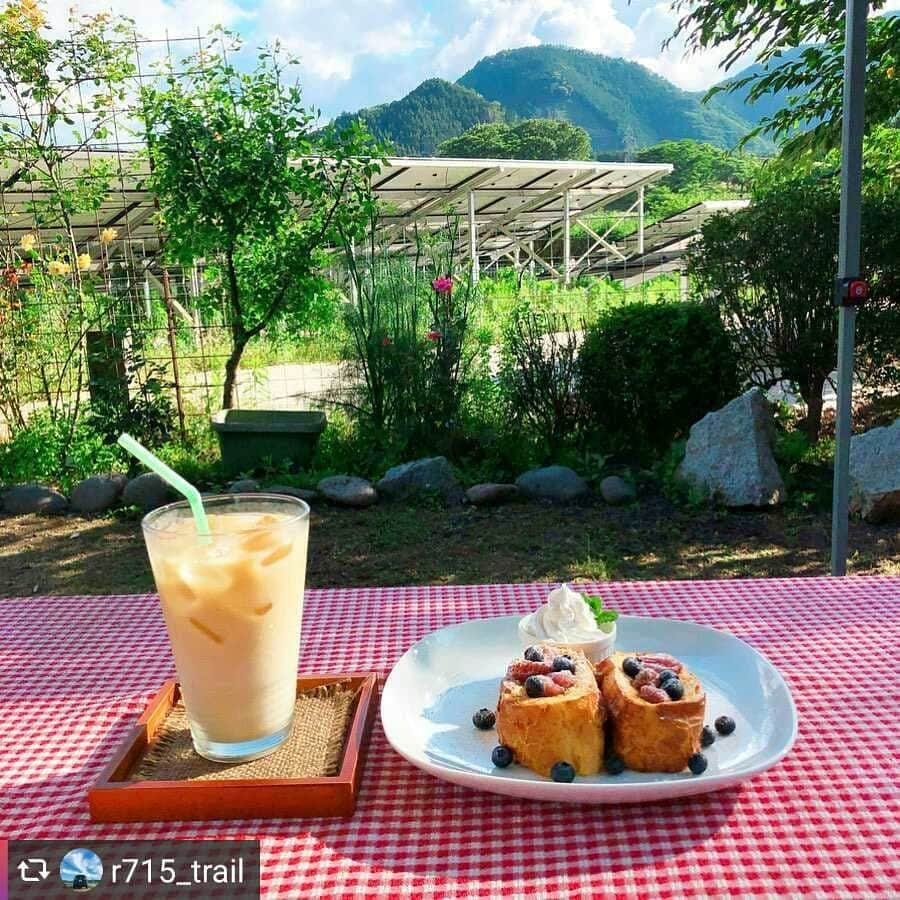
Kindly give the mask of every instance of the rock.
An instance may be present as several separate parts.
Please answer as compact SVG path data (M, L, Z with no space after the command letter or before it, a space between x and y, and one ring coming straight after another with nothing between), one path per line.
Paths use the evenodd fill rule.
M422 459L392 467L376 485L378 493L390 499L401 499L428 494L438 494L448 503L461 502L462 490L446 458L442 456Z
M256 493L260 491L260 487L259 482L253 479L243 479L232 482L227 489L227 493Z
M892 425L872 429L865 433L851 438L850 451L850 511L861 514L869 522L878 523L900 519L900 417Z
M276 484L264 488L265 493L285 495L295 497L309 503L311 503L319 499L319 495L317 491L309 489L305 489L287 485Z
M634 486L618 476L608 476L601 481L600 486L600 492L605 502L611 505L624 505L632 502L636 499L637 493Z
M519 489L516 484L493 483L482 483L470 487L465 493L467 502L476 506L491 506L498 505L518 497Z
M337 505L358 508L370 506L377 502L378 496L374 487L368 480L358 477L346 475L339 475L322 479L317 486L318 491L326 500Z
M531 500L546 500L558 503L567 503L587 497L590 493L589 485L573 470L563 466L555 465L532 470L523 474L517 479L516 484L523 495Z
M121 495L127 482L127 477L119 472L100 475L95 475L83 480L74 488L71 498L71 508L78 513L87 514L102 512L114 506Z
M167 482L154 472L142 474L130 480L126 485L122 493L122 502L126 505L139 507L144 510L151 510L170 502L173 498L172 492Z
M68 506L68 500L60 493L50 488L34 483L30 483L12 487L3 494L3 509L10 514L17 515L35 513L50 515L64 512Z
M773 421L772 407L758 388L753 388L720 409L708 414L691 428L684 458L675 475L693 487L701 489L728 507L767 507L783 502L786 495L785 486L772 453Z

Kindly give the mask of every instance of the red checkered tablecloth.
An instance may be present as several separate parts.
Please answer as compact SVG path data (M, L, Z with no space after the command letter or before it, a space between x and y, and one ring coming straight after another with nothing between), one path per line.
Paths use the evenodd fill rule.
M0 599L0 838L63 839L260 838L262 846L263 894L267 897L364 897L394 895L535 898L571 896L681 897L686 895L900 897L900 726L900 664L900 578L855 578L602 584L609 605L627 613L685 618L729 631L765 653L787 677L799 710L800 734L794 749L779 765L736 789L668 803L598 807L543 804L482 794L432 779L393 753L376 722L358 810L351 820L295 820L96 826L89 823L85 791L158 685L173 672L162 616L152 596ZM303 616L303 670L389 670L404 649L430 631L468 618L527 612L546 598L546 585L309 590Z

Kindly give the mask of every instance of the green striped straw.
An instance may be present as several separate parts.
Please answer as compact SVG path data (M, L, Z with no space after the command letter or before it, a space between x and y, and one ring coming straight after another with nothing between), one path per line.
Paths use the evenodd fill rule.
M161 477L186 498L193 515L197 534L206 537L210 536L210 529L200 493L196 487L188 482L130 435L123 433L118 439L118 444L128 451L147 467Z

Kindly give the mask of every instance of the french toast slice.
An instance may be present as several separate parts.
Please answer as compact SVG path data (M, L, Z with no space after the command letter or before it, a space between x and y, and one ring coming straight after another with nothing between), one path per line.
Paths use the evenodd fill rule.
M596 775L603 765L605 709L592 664L581 651L564 647L536 644L546 661L563 654L568 655L574 665L572 684L555 696L528 697L522 678L513 677L510 673L529 671L528 661L521 658L514 660L501 684L496 720L496 729L500 742L512 750L516 761L539 774L549 777L552 767L558 762L569 762L580 776ZM551 673L535 672L551 679ZM538 669L540 663L532 663L532 668Z
M706 704L705 692L697 677L683 667L678 676L685 688L682 699L654 703L642 698L621 665L627 656L642 655L617 651L597 666L597 674L611 723L613 753L621 757L627 767L633 770L647 772L680 772L686 767L690 756L699 751Z

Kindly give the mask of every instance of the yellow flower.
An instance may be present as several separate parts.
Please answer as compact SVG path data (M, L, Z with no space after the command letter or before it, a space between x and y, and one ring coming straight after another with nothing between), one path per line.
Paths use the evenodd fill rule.
M66 262L59 260L52 260L48 265L48 270L51 275L56 276L63 276L69 274L71 271L71 266Z
M30 252L34 250L37 242L36 234L31 233L27 233L20 239L20 248L25 252Z
M117 229L110 227L105 227L100 233L100 240L101 244L107 245L113 242L116 238L118 233Z
M22 0L21 5L21 11L24 17L35 30L41 27L45 24L46 19L36 0Z
M886 77L889 79L893 79L895 74L895 66L889 66L886 70Z
M84 271L90 268L92 261L91 257L89 253L82 253L77 258L78 267L79 271Z

